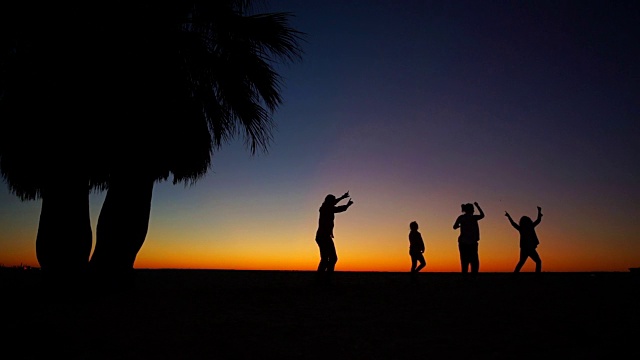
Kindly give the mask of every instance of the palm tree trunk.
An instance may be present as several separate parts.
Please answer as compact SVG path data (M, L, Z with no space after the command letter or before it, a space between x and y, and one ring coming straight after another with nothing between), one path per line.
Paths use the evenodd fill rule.
M84 275L87 269L92 246L92 233L89 204L89 193L88 184L81 181L74 182L70 177L44 190L42 194L42 203L36 240L36 256L43 273L57 280L64 281L76 279Z
M150 177L127 174L123 176L115 176L110 180L109 187L98 220L96 231L96 247L90 261L91 269L103 280L112 282L116 285L122 281L127 281L131 279L136 257L144 242L147 234L150 217L151 204L154 180Z

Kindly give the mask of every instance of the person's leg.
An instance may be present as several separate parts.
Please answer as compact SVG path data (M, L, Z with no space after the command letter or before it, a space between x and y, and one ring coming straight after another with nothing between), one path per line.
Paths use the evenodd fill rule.
M326 244L326 252L328 264L327 267L327 271L329 272L333 272L336 264L338 260L336 249L333 240L328 240Z
M536 265L535 270L536 273L540 273L541 272L542 262L540 257L536 250L537 249L532 249L529 254L529 257L534 261Z
M321 258L320 262L319 263L317 271L319 272L323 272L326 271L328 262L325 258Z
M320 284L330 284L332 281L334 270L338 259L333 241L331 239L327 239L322 242L322 251L323 271L318 273L318 280Z
M468 255L467 253L468 251L464 243L459 243L458 245L459 249L461 266L461 272L464 273L468 273L468 267L469 263L468 259Z
M318 245L320 253L320 260L317 271L319 272L323 272L327 270L328 264L328 252L326 244L326 241L325 241L321 239L316 239L316 241Z
M522 267L525 263L528 257L527 253L525 249L520 249L519 261L518 262L515 267L514 272L516 273L520 272L520 271Z
M417 259L416 259L419 264L416 268L414 265L415 269L415 272L418 272L426 266L426 261L423 254L421 252Z
M474 244L470 244L470 254L471 272L475 274L479 272L479 268L480 262L479 264L478 244L476 243Z
M411 267L410 272L415 272L416 268L418 262L416 257L412 254L411 255Z

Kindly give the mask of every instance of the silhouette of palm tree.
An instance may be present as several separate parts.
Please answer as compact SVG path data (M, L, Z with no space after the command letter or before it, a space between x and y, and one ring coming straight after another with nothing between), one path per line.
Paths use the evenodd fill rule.
M301 58L300 44L304 34L289 26L290 13L252 13L252 0L127 3L92 12L78 7L53 7L45 5L29 12L29 22L20 20L24 4L3 4L2 43L0 105L0 128L5 129L0 136L0 172L12 192L23 200L43 199L35 250L42 268L75 270L86 267L91 248L91 230L88 199L90 191L107 191L96 228L96 246L90 261L91 267L99 271L127 271L131 269L147 234L154 183L171 179L173 183L194 184L209 171L213 152L240 135L251 154L268 149L273 128L272 115L282 102L280 91L281 79L272 64L292 62Z
M86 17L78 16L78 9L60 8L51 3L2 2L0 11L0 130L0 173L12 192L23 201L41 199L42 205L36 240L36 253L42 269L75 272L86 268L92 245L92 233L89 212L89 189L103 189L106 184L104 174L96 171L96 165L87 153L93 148L91 134L96 133L102 121L100 107L105 85L90 76L91 59L95 57L97 46L86 46L80 35L95 33ZM78 21L71 21L75 17Z

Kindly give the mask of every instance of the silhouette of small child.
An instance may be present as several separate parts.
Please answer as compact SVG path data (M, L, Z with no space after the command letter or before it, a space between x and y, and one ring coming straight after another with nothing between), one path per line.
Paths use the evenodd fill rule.
M539 243L535 228L541 221L542 216L541 207L537 207L538 212L536 221L532 221L530 217L526 216L522 216L518 224L514 222L509 213L505 211L505 215L508 219L510 223L520 234L520 255L519 260L515 268L514 272L518 274L528 258L531 258L536 264L535 270L536 274L541 272L542 262L540 257L536 249Z
M422 269L426 266L426 261L424 257L425 245L421 234L418 230L419 227L417 221L413 221L410 223L409 242L410 243L409 250L409 254L411 258L411 268L410 272L413 274L416 274Z

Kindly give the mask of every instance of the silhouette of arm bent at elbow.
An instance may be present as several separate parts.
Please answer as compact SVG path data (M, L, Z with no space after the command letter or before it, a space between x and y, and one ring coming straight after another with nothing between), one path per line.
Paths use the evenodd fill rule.
M338 213L346 211L353 203L353 202L350 198L348 202L348 203L344 205L336 206L335 205L333 209L334 213ZM345 198L349 196L349 192L347 192L336 201L336 203Z
M474 204L478 210L479 211L479 215L477 217L478 221L480 219L482 219L486 216L485 215L483 211L477 202L474 202Z
M541 221L543 215L542 215L541 211L541 207L539 206L537 207L538 211L537 218L533 223L533 225L534 227L538 225Z
M460 218L461 218L459 215L453 225L453 229L456 230L460 227Z

